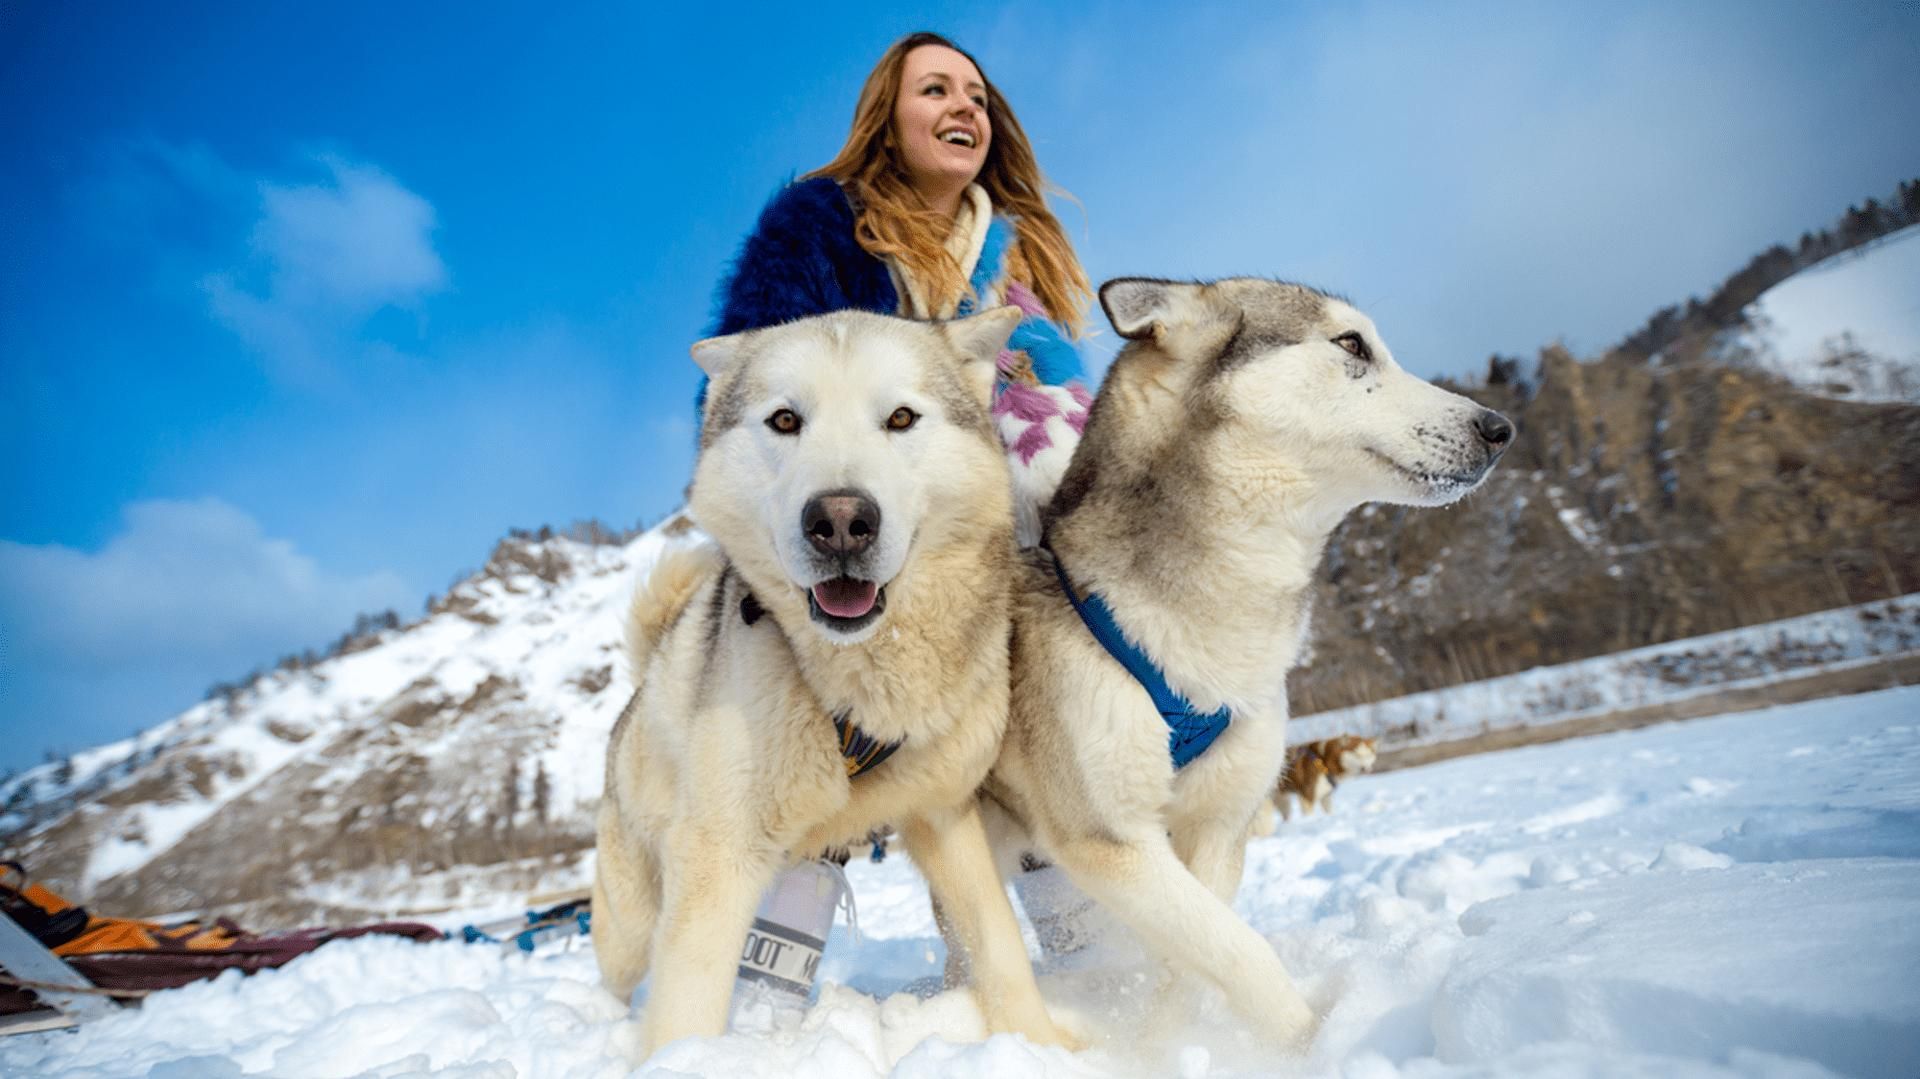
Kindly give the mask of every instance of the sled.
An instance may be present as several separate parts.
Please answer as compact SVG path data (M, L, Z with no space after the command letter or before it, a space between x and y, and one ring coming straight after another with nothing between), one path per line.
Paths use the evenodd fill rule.
M0 975L32 992L46 1007L0 1017L0 1036L71 1027L116 1011L119 1005L89 980L48 949L4 912L0 912Z
M48 1008L77 1022L96 1018L116 1007L113 999L137 1000L155 991L177 987L236 969L245 974L275 968L329 942L371 934L393 935L424 942L443 939L439 929L418 923L394 922L343 928L321 927L266 934L250 932L223 917L172 923L98 915L39 884L30 882L19 863L0 863L0 965L0 1030L71 1025L42 1014Z

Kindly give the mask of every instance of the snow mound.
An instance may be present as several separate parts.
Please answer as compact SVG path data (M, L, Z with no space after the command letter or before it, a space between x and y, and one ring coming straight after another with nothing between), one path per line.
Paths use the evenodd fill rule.
M1871 401L1920 401L1920 226L1912 226L1800 272L1763 293L1745 312L1753 329L1739 339L1769 367L1805 387L1834 396Z
M1480 904L1463 914L1459 926L1472 943L1442 984L1433 1023L1438 1058L1461 1063L1497 1058L1537 1043L1560 1042L1696 1059L1712 1059L1731 1046L1811 1057L1852 1076L1908 1076L1920 1055L1920 981L1913 968L1920 951L1920 926L1911 905L1920 892L1920 863L1848 858L1789 868L1763 864L1682 870L1655 889L1632 876L1600 881L1576 894L1579 910L1569 913L1567 895L1534 890Z

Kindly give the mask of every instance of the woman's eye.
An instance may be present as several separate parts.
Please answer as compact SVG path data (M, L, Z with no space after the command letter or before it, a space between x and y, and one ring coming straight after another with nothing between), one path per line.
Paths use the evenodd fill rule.
M987 101L984 97L976 96L972 100L978 107L984 111L987 107Z
M765 422L770 429L779 434L786 435L794 435L798 433L803 425L801 419L793 410L784 408L776 411L769 416Z
M944 88L937 84L927 86L922 93L930 95L937 94L944 95Z
M912 427L920 416L909 408L902 406L894 410L887 420L887 429L894 431L904 431Z

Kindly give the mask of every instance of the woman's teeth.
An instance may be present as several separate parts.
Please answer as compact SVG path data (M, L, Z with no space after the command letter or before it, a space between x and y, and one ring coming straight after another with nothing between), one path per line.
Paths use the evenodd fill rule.
M970 148L976 145L974 137L965 131L953 130L938 136L941 141Z

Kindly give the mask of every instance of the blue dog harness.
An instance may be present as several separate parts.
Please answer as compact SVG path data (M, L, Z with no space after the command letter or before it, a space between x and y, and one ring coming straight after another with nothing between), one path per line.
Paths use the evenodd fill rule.
M1187 699L1172 688L1157 665L1120 630L1109 607L1097 593L1089 592L1084 601L1079 597L1058 555L1047 547L1063 589L1084 623L1096 639L1148 693L1169 728L1169 750L1176 769L1184 766L1204 753L1231 722L1231 710L1224 707L1213 713L1200 714Z

